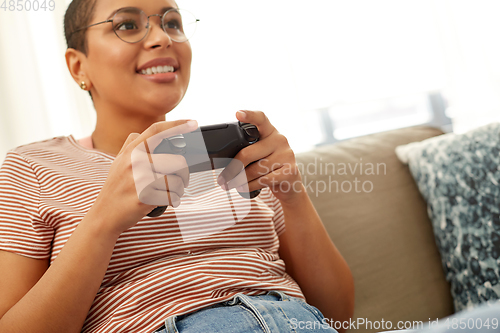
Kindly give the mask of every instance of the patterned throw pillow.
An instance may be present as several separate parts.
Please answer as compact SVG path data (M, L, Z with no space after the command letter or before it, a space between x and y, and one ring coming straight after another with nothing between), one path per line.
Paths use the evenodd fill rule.
M459 135L451 133L396 148L396 154L403 163L407 163L420 191L427 203L437 245L439 249L446 278L451 284L451 290L456 311L474 307L480 303L497 301L500 296L500 158L500 124L494 123Z

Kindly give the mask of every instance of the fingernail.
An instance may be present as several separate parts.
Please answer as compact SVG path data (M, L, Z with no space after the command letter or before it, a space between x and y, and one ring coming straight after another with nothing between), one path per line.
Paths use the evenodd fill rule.
M187 123L188 127L193 128L197 128L198 126L197 121L195 120L189 120Z
M245 112L241 110L237 112L240 118L245 118L246 116L246 112Z
M217 183L220 185L223 185L225 182L225 180L223 176L221 175L219 175L217 179Z
M228 185L226 184L222 184L221 186L222 190L227 191L228 189Z

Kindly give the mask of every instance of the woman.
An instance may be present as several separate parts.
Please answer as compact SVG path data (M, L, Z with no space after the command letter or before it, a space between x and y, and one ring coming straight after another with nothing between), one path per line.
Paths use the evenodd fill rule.
M173 324L181 331L210 331L251 332L255 329L277 332L305 330L304 323L315 323L316 331L335 331L324 324L328 320L345 321L353 314L353 280L348 266L328 236L302 185L285 191L281 184L297 184L300 180L292 150L262 112L237 112L237 120L257 125L261 141L242 150L235 158L245 165L246 179L225 170L219 179L222 189L263 189L259 197L249 200L232 196L235 208L250 202L251 208L246 217L197 238L183 239L180 220L195 222L195 228L205 222L225 221L231 215L220 211L220 200L226 192L217 187L210 196L191 197L179 206L189 182L196 189L202 176L188 175L185 158L168 154L151 156L147 150L141 150L149 158L154 158L157 181L137 193L137 170L132 167L134 155L152 138L169 133L187 133L197 128L196 122L183 120L166 122L165 117L183 98L190 78L191 48L169 15L176 15L177 6L173 0L74 0L65 15L65 31L68 44L66 59L69 71L79 86L91 94L97 114L97 123L91 138L78 142L71 136L55 138L19 147L9 152L0 173L0 332L136 332L171 331ZM160 217L152 218L146 216L156 205L172 206ZM136 15L142 23L132 22L129 15Z

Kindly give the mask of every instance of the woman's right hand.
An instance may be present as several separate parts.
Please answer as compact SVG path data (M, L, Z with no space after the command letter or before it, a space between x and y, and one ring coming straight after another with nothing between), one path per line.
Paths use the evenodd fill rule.
M95 213L106 216L105 221L110 224L102 227L112 233L118 235L135 224L157 206L170 206L177 207L180 203L180 199L184 193L184 189L189 183L189 170L185 159L182 155L164 154L150 154L159 143L165 138L195 130L198 126L196 121L180 120L178 121L165 121L154 123L141 134L135 133L130 134L112 164L107 178L91 210Z

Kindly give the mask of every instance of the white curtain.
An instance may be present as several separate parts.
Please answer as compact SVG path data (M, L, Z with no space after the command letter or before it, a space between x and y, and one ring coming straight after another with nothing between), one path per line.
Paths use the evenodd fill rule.
M48 139L55 136L73 134L78 138L87 133L95 123L95 116L88 96L82 93L67 71L64 57L65 45L62 25L63 17L67 4L63 1L55 1L54 11L48 9L11 11L8 9L0 13L0 140L0 162L4 158L7 150L17 146L36 141Z
M191 11L201 20L197 31L191 42L193 49L192 76L189 91L181 103L166 119L195 118L202 124L235 121L234 114L239 109L264 110L274 125L285 134L296 152L309 149L322 140L317 110L334 105L440 90L447 97L455 131L460 132L500 118L500 72L498 39L500 32L500 23L496 18L500 5L498 0L313 0L306 1L286 0L224 1L178 0L179 6ZM20 145L61 135L73 134L77 138L90 134L95 124L95 114L88 95L80 90L67 71L64 57L63 16L69 1L57 0L54 11L0 11L0 162L8 149Z

